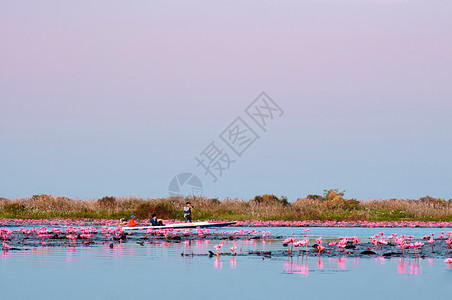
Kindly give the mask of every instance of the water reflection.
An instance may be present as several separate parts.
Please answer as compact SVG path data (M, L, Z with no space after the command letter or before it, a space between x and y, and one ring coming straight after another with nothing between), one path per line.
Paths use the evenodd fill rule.
M230 261L230 265L231 269L235 269L236 267L236 259L237 258L233 257L228 261Z
M323 261L321 257L317 258L301 258L295 259L290 256L287 260L283 261L283 272L289 274L301 274L305 275L309 274L309 266L314 265L318 271L324 270L329 271L343 271L347 270L347 263L353 262L353 270L359 270L359 265L362 259L356 258L348 258L344 257L332 258L327 258L327 264ZM377 257L367 261L372 262L377 265L385 265L396 266L396 273L404 275L422 275L422 264L419 259L408 259L400 258L386 259L382 257ZM423 266L435 267L434 259L429 259L424 262ZM369 268L368 263L365 267Z
M69 248L66 248L66 261L69 262L70 262L75 259L76 255L76 249L71 247L67 247Z
M347 269L346 268L346 264L347 258L345 257L339 257L337 258L328 258L328 262L331 266L335 264L336 264L336 269L343 270ZM358 261L359 263L359 258ZM355 262L356 264L356 261Z
M397 273L401 274L405 274L406 272L406 267L404 262L402 258L401 257L397 266Z
M344 257L341 257L337 258L337 268L343 270L347 269L346 268L346 258Z
M420 275L422 271L422 268L421 268L419 259L412 260L410 259L406 260L405 258L399 258L398 260L397 269L397 273L401 274ZM427 264L431 267L433 267L433 259L429 260L429 264ZM407 270L408 268L408 272L407 274Z
M292 257L289 257L287 261L285 261L283 265L284 271L284 273L293 274L298 274L307 276L309 273L309 269L307 257L305 260L303 257L301 259L299 258L296 259L296 263ZM322 264L321 260L319 259L320 264Z
M222 263L220 259L220 257L217 257L214 261L214 267L220 269L222 268Z
M418 275L421 274L421 268L419 263L419 259L415 259L413 263L410 259L409 264L409 266L410 274L414 275Z
M46 246L32 247L28 252L2 251L2 260L6 263L10 256L18 257L29 255L30 259L47 263L56 259L68 262L98 260L100 256L119 262L132 259L137 260L147 257L156 259L163 258L161 262L180 261L181 253L194 265L193 260L199 261L208 256L208 252L213 250L213 245L217 245L220 241L200 240L188 240L177 243L168 242L164 240L156 240L150 243L106 243L99 247L93 247L89 245L81 245L75 248L71 246L63 247L52 247ZM359 258L337 257L309 257L303 256L283 257L270 254L271 259L264 261L275 261L279 264L283 263L283 272L289 274L297 274L306 276L311 273L334 273L340 271L352 270L358 273L363 268L376 268L379 273L383 270L397 275L421 275L424 268L436 268L440 265L444 266L443 260L431 258L424 259L416 258L387 258L381 257ZM213 259L214 268L219 269L223 268L223 264L233 270L237 270L237 259L244 260L257 254L268 259L267 252L279 251L282 247L280 242L256 240L225 240L220 242L224 244L220 256ZM212 260L206 261L212 269ZM248 251L255 252L248 256ZM238 256L231 256L234 251ZM361 261L365 262L360 267ZM30 255L25 253L35 253Z
M323 261L322 261L320 257L319 258L316 264L317 266L317 268L322 269L323 269L325 265Z

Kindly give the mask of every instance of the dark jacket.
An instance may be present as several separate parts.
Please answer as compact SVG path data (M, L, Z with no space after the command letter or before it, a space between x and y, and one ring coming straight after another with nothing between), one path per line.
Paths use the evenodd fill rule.
M150 220L150 224L153 226L163 226L163 225L162 221L158 221L157 218L151 218Z

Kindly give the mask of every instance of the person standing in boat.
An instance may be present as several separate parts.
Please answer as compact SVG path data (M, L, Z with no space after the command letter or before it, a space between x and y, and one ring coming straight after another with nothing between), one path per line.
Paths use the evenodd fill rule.
M186 205L184 207L184 216L186 224L188 222L192 223L192 218L191 216L193 208L190 202L186 202Z

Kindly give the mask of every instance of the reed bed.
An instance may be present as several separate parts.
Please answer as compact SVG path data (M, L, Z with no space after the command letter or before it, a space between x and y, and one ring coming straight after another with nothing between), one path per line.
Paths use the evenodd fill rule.
M283 198L259 196L251 200L237 199L182 198L169 198L147 199L132 197L105 197L101 199L82 200L50 195L37 195L30 198L8 199L0 198L0 217L7 218L30 218L34 219L65 218L119 219L134 214L140 219L148 219L154 212L162 219L183 219L183 207L186 201L190 201L194 207L193 215L195 219L202 220L216 219L220 220L261 220L265 221L278 220L290 221L305 220L369 221L452 221L452 201L448 201L427 197L416 200L395 199L385 200L381 199L363 201L338 199L318 198L301 198L294 202L289 202Z

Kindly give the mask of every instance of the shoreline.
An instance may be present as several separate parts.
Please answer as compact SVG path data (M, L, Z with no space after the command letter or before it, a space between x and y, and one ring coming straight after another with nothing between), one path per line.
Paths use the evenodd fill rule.
M236 221L237 223L231 227L292 227L296 228L305 227L326 227L371 228L452 228L452 221L362 221L313 220L288 221L280 220L272 221L247 220L243 221ZM35 219L7 218L0 218L0 227L7 226L13 226L17 227L24 226L102 226L116 227L119 226L119 220L115 219L94 219L90 218L72 219L59 218ZM207 220L195 220L192 222L200 222L205 221L213 223L230 222L236 220L216 219L209 219ZM169 219L171 220L163 220L163 224L168 224L185 223L181 220ZM150 226L149 220L140 220L138 226Z

